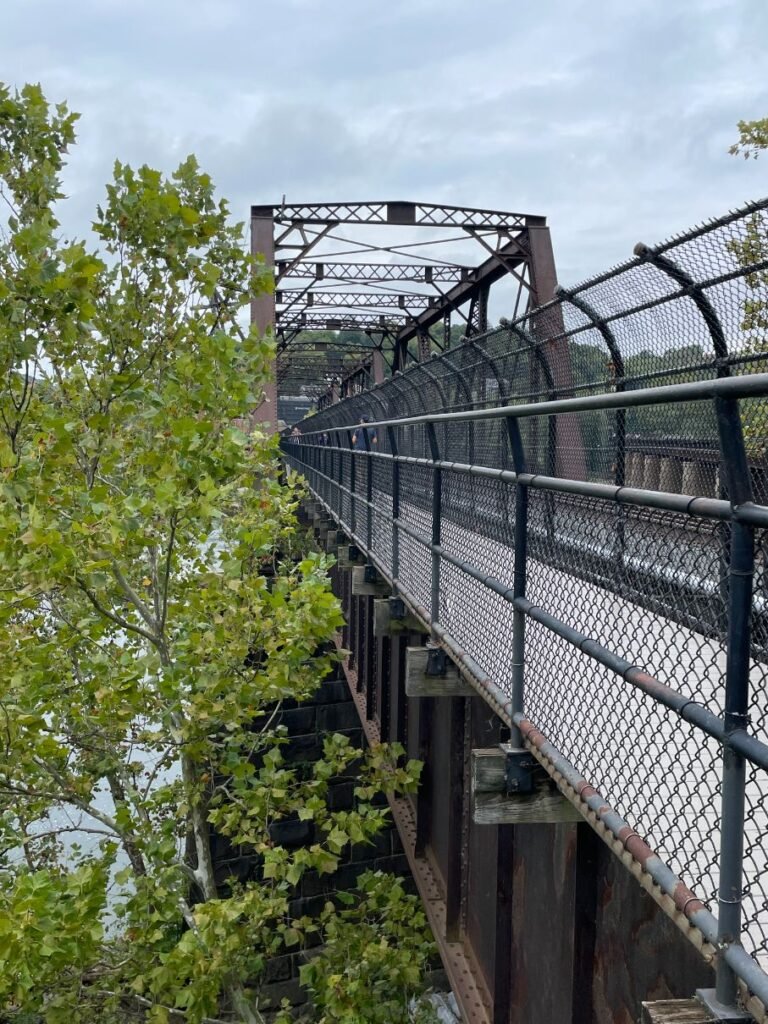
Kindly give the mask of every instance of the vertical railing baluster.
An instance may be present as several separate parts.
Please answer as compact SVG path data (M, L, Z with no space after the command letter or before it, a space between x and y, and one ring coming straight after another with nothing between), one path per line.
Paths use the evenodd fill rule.
M350 491L350 528L354 538L357 528L357 513L356 508L357 504L356 487L356 457L353 439L353 430L346 430L347 438L350 450L350 483L349 487Z
M517 475L515 501L513 591L514 599L524 598L526 594L528 537L528 516L529 494L528 486L519 477L526 472L526 459L519 422L513 417L508 417L506 421L514 468ZM526 622L524 612L515 606L513 614L512 661L512 714L523 713L524 709L525 641ZM522 747L522 737L518 728L513 724L511 734L511 746Z
M392 550L392 565L393 593L397 594L398 590L399 568L399 536L398 521L400 513L400 464L397 458L398 452L396 429L392 426L387 426L387 433L390 451L393 457L391 482L392 488L392 532L391 536Z
M432 517L431 601L430 610L432 624L439 624L440 618L441 562L439 552L435 550L441 545L442 487L442 470L437 464L441 458L434 423L427 423L427 433L431 456L434 465L433 470Z
M336 490L335 500L339 520L343 519L343 494L342 490L343 480L343 459L341 451L340 453L341 443L340 432L334 431L334 445L332 453L332 474Z
M371 449L371 439L368 432L368 428L362 428L366 463L366 549L369 554L372 550L373 526L373 511L372 507L373 493L373 457Z
M726 734L745 729L748 723L752 591L754 568L754 527L735 520L732 525L728 572L727 633L724 722ZM718 927L718 942L722 947L740 943L742 914L745 789L746 767L744 757L726 745L723 752ZM752 500L752 490L738 400L717 398L715 402L723 470L726 476L729 500L734 507ZM723 1006L735 1006L737 998L737 980L732 968L720 957L717 964L716 997Z

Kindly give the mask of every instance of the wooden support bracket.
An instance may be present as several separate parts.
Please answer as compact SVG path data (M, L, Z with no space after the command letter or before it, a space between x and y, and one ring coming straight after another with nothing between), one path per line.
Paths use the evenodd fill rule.
M716 1020L702 1004L698 999L689 999L687 1000L665 1000L641 1003L641 1015L639 1024L712 1024Z
M370 567L363 565L357 565L353 567L352 578L352 592L353 596L362 596L383 597L389 594L390 589L388 584L378 576L374 582L366 578L366 569Z
M447 659L446 675L428 675L427 671L430 648L424 647L407 647L406 651L405 670L405 692L408 697L470 697L477 696L477 691L459 674L455 665Z
M348 543L341 543L337 551L337 564L340 569L351 570L361 565L362 556L358 553L358 558L350 559L349 555L350 549L355 547Z
M507 750L502 746L492 748L476 749L471 752L472 815L474 823L491 825L578 822L583 821L583 817L559 791L543 767L537 764L532 770L534 790L531 794L507 794L506 769Z
M328 532L326 540L326 551L335 555L339 547L344 542L344 532L334 528L331 528Z
M403 618L393 618L392 613L391 599L383 598L374 601L374 635L379 638L405 632L424 632L424 627L418 619L407 611Z

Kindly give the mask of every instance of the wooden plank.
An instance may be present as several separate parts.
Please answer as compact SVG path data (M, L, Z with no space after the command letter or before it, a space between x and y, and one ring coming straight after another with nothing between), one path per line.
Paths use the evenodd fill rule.
M423 630L423 626L414 616L407 612L403 619L392 618L389 598L374 600L374 633L377 638L393 635L399 633L419 631Z
M352 571L352 594L356 596L382 597L389 594L390 589L388 583L379 577L376 582L367 582L365 578L366 565L355 565Z
M476 691L460 676L456 667L449 660L446 675L442 676L431 676L426 674L429 648L424 647L407 647L406 653L405 691L408 697L470 697L477 696Z
M471 754L471 783L472 793L503 793L506 787L505 768L505 754L501 747L472 749Z
M507 796L503 794L484 793L476 794L473 803L473 821L479 825L566 823L584 819L558 791L553 791L548 781L544 781L531 796Z
M501 747L473 750L471 757L471 782L473 809L472 820L477 824L488 825L578 822L583 821L583 817L561 794L544 769L539 766L533 769L535 790L531 795L506 794L505 749Z
M347 543L342 543L338 548L336 553L338 568L351 571L356 566L360 565L361 562L359 557L353 560L349 558L349 551L350 545Z
M331 528L328 532L326 540L326 551L335 555L339 547L339 545L343 543L344 537L343 532L333 528Z
M686 1000L665 1000L641 1003L640 1024L711 1024L716 1020L696 998Z

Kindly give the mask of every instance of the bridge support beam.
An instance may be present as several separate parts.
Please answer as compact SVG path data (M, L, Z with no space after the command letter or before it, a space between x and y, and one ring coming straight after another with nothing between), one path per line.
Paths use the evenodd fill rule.
M402 600L396 597L375 599L373 607L374 625L374 636L378 639L391 636L396 633L415 632L427 633L421 622L404 607Z
M316 532L321 543L325 545L329 533L334 525L330 516L324 512L320 514L316 514L313 518L313 527Z
M446 659L442 672L430 671L431 667L429 661L431 652L442 653L433 648L421 647L410 647L406 649L405 672L405 692L407 697L476 697L476 691L458 672L456 666Z
M471 774L472 820L478 825L527 824L554 824L583 821L583 817L559 791L544 769L537 765L529 770L534 791L528 794L509 792L509 782L508 755L515 752L505 744L495 748L471 750Z
M327 552L336 556L338 550L346 541L346 535L340 530L333 528L333 523L331 528L328 532L326 540L326 550Z
M355 544L343 543L339 545L336 553L338 568L341 570L350 571L355 567L361 565L361 556L359 550Z
M712 1024L717 1021L698 999L689 999L687 1000L665 1000L641 1003L642 1009L639 1024Z
M383 597L388 596L390 589L389 585L378 574L373 565L367 564L352 567L352 595L356 597L362 596L371 597Z

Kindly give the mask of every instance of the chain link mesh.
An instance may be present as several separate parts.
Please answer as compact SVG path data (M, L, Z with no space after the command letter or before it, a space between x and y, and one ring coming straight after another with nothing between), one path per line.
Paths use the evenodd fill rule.
M306 420L305 444L283 446L286 454L345 522L365 537L365 505L328 485L328 477L350 487L364 497L368 472L373 473L373 552L386 568L392 569L392 461L340 450L330 463L313 439L325 433L348 449L347 429L365 415L374 421L661 387L768 370L768 205L767 199L652 248L638 247L636 259L559 294L553 301ZM439 623L503 689L511 693L513 605L495 590L514 587L516 518L516 479L453 470L451 462L501 471L518 469L562 480L708 498L728 498L729 480L713 401L660 401L656 404L532 415L517 421L526 464L515 467L508 421L477 419L436 423L432 440L442 461ZM534 605L720 717L724 709L732 523L696 513L682 501L677 512L560 488L542 489L534 483L528 490L526 596ZM528 617L525 629L525 714L715 912L719 871L722 746L545 625ZM399 463L399 519L419 536L399 531L399 584L419 605L430 608L432 515L435 475L428 429L421 423L379 428L378 451L414 460ZM747 766L744 867L744 945L768 970L768 783L764 770ZM752 614L749 727L754 736L768 744L768 535L757 529ZM768 398L760 396L739 403L749 480L756 504L768 505Z

